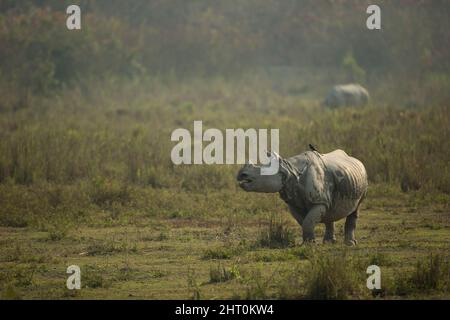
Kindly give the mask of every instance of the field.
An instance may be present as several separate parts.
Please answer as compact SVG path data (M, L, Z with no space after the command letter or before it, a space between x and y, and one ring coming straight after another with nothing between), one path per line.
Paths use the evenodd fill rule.
M51 96L33 96L28 103L33 106L2 112L0 118L0 292L2 299L260 299L264 298L285 299L450 299L450 226L449 119L448 104L434 103L411 106L405 98L391 104L388 88L376 87L370 107L327 110L319 104L328 84L296 81L275 88L268 78L250 75L238 80L220 78L183 80L146 78L133 81L113 80L67 88ZM202 120L205 128L280 128L280 155L291 156L307 149L308 143L313 143L323 153L339 148L362 160L368 171L371 186L357 225L358 247L343 246L343 221L338 222L337 245L301 245L301 230L277 194L249 194L239 189L235 181L238 165L172 165L170 152L175 143L170 141L170 133L177 128L192 130L194 120ZM374 293L366 288L366 268L373 263L381 267L382 289ZM82 290L68 290L66 268L71 265L80 265ZM319 240L324 233L321 225L316 228Z
M78 0L79 14L67 12L70 0L0 0L0 299L450 299L450 1L379 0L374 8L372 0L235 0L213 1L165 0ZM368 173L369 190L357 222L357 247L343 246L343 220L337 223L337 244L322 244L324 225L316 226L317 244L302 244L302 232L278 194L245 193L235 181L240 165L174 165L170 153L177 144L170 135L181 127L193 134L195 120L202 121L204 131L212 127L224 133L226 129L279 129L280 153L284 158L294 156L314 145L322 154L341 149L362 161ZM371 99L364 107L327 108L321 103L335 84L358 83L368 89ZM381 267L381 289L368 290L366 269L373 264ZM81 268L81 290L67 289L68 267L75 265ZM68 28L67 22L79 20L80 29ZM376 22L379 28L370 28L369 21Z

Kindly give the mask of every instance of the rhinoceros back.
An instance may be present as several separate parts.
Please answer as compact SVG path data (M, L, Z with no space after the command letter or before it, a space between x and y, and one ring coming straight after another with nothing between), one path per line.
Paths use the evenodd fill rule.
M332 108L348 106L363 106L367 104L369 100L369 94L367 90L361 86L357 84L347 84L345 85L340 85L334 86L327 96L324 102L325 105Z
M356 210L361 200L366 194L368 186L367 174L364 166L358 159L348 156L343 150L337 150L330 153L322 155L326 166L326 170L333 183L333 197L332 195L333 202L330 211L330 215L334 218L333 220L342 218Z
M367 190L367 177L365 169L362 163L358 160L349 156L343 150L336 150L330 153L322 154L315 151L307 151L299 155L286 159L291 169L286 169L289 173L280 194L283 200L305 215L314 205L323 204L327 209L324 219L324 221L335 221L349 215L356 209Z

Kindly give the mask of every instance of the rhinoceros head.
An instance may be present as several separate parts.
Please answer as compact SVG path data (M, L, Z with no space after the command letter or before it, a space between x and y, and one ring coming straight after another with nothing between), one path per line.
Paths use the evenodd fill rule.
M269 165L258 166L251 163L247 163L239 171L237 175L237 180L241 188L248 192L254 192L273 193L278 192L282 189L283 185L283 178L280 170L274 174L262 174L262 169L269 166ZM274 152L268 154L272 162L274 158L279 164L282 160L280 156Z

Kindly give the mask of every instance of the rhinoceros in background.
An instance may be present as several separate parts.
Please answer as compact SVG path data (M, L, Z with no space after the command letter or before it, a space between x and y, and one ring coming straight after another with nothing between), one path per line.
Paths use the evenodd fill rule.
M342 107L349 106L365 106L369 101L370 96L368 92L365 88L360 85L356 84L348 84L344 85L338 85L334 86L328 94L323 103L326 106L332 108Z
M237 180L241 188L248 192L259 192L272 193L279 192L280 196L288 205L293 216L301 226L303 230L303 242L315 242L314 226L318 223L324 223L326 228L324 242L335 242L334 227L334 222L341 219L346 218L345 227L345 245L357 245L354 233L359 207L367 191L368 181L364 165L358 159L348 156L343 150L338 150L325 154L321 154L312 148L313 151L307 151L299 155L285 159L273 152L270 155L272 159L278 161L279 165L278 173L271 175L261 175L261 166L250 164L244 165L238 173Z

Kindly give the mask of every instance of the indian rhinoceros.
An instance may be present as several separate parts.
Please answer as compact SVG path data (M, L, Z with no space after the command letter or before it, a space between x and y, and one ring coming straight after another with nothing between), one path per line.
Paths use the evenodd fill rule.
M248 192L279 193L282 199L287 203L291 213L303 229L303 242L315 242L314 228L317 223L325 223L325 229L324 242L336 242L334 231L334 222L346 218L344 231L345 235L345 245L356 245L355 233L356 222L360 205L366 194L368 186L368 181L365 167L359 160L348 155L343 150L336 150L330 153L322 154L314 150L305 152L293 157L284 159L274 152L268 153L272 159L278 161L279 167L278 172L273 175L261 175L261 166L246 164L238 171L237 180L241 188Z
M333 87L327 95L323 103L326 106L332 108L342 107L349 106L357 106L355 107L365 106L369 101L369 93L365 88L360 85L356 84L347 84L345 85L337 85Z

